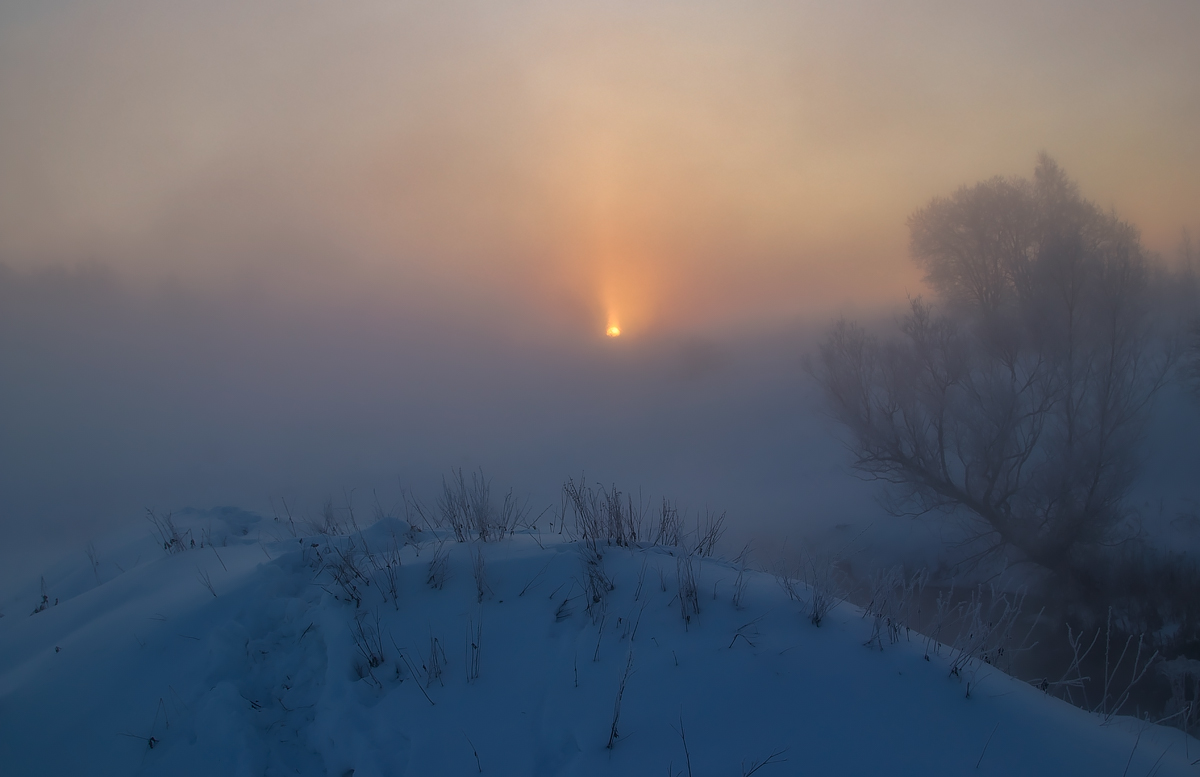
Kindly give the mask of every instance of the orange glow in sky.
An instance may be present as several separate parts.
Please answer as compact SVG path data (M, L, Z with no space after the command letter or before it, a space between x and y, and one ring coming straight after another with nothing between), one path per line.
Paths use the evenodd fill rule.
M893 303L924 290L909 256L906 217L932 198L995 175L1030 175L1039 150L1055 157L1087 197L1139 226L1150 249L1170 254L1184 228L1200 234L1200 147L1193 134L1200 121L1200 3L1107 4L1103 13L1084 0L955 5L935 2L777 3L762 8L720 3L543 2L418 4L366 0L348 7L307 0L215 5L165 1L148 14L143 3L16 0L0 7L0 105L23 106L0 114L0 259L24 266L97 260L152 283L167 278L191 286L255 284L276 294L409 309L506 301L511 331L595 333L601 323L637 333L789 320Z

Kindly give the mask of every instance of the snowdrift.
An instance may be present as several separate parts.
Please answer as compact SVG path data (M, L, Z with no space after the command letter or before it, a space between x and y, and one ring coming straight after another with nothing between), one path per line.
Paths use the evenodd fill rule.
M362 530L324 534L231 509L180 514L151 533L89 548L89 560L7 598L0 623L0 773L7 775L535 775L1066 775L1193 775L1200 748L1180 732L1127 718L1103 721L977 661L953 676L949 652L912 632L867 644L873 627L860 609L841 602L816 626L771 576L662 545L574 540L560 526L522 529L488 541L456 542L454 532L385 518Z

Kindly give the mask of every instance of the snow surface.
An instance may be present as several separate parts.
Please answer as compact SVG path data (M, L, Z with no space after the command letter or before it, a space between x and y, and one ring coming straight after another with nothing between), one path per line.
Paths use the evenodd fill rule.
M843 602L816 628L769 574L748 572L741 609L733 605L737 566L710 558L697 561L700 612L685 623L678 600L678 548L599 546L602 570L615 586L597 602L587 595L586 546L544 527L491 542L455 543L452 533L417 529L390 517L349 536L292 537L285 523L227 508L175 516L186 547L170 554L154 536L134 536L98 546L96 567L84 560L46 578L47 608L31 615L42 598L37 584L7 597L0 622L0 775L352 775L740 775L777 752L757 775L1194 775L1200 746L1180 732L1122 717L1109 724L985 665L952 678L945 648L927 660L924 637L868 648L870 623L859 609ZM370 549L378 560L393 546L401 559L394 600L381 573L343 589L329 570L343 554ZM429 564L439 546L448 553L445 585L431 588ZM431 641L435 637L445 654L442 677L430 677ZM383 661L371 668L354 635L378 645ZM613 747L608 748L618 690L629 666ZM477 553L484 559L486 587L481 602L472 564ZM473 627L478 627L478 677L469 677Z

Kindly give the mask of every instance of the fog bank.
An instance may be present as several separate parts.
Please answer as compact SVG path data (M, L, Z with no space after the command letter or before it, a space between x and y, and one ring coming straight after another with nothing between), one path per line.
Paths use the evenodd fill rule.
M4 413L0 457L0 522L5 533L22 539L3 547L9 575L26 564L28 543L76 551L98 532L140 520L143 511L230 504L268 512L285 497L294 508L313 515L327 497L342 505L348 493L364 513L379 499L386 509L398 502L400 483L431 501L450 467L482 468L498 488L512 487L539 511L557 500L563 479L584 475L653 497L670 496L693 510L728 510L741 535L772 528L857 521L876 508L841 464L841 451L818 414L800 361L817 328L810 321L767 332L609 339L566 330L527 342L500 326L443 316L280 304L267 298L193 293L176 288L136 291L114 274L95 270L28 274L5 270L1 279L0 359L15 366L0 377L0 403L20 411Z

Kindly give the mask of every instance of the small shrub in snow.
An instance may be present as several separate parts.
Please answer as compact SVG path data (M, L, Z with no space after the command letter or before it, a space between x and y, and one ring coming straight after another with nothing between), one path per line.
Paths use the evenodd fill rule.
M864 616L872 619L871 635L865 644L878 646L882 651L885 634L890 645L898 642L902 635L909 635L913 621L913 611L928 580L927 569L906 577L901 567L894 567L878 573L871 578L870 585L871 597L864 610Z
M341 519L337 515L332 498L328 498L323 504L320 517L317 521L310 521L310 528L313 534L328 536L339 536L346 533L346 527Z
M499 533L498 538L503 537L506 532L511 535L519 526L526 522L531 510L527 499L523 501L515 497L510 487L503 500L499 509L499 519L495 525Z
M738 567L738 574L734 583L734 593L732 599L732 603L735 609L742 610L743 604L745 590L748 583L745 574L748 569L747 563L747 558L749 551L748 543L734 560Z
M683 537L682 520L678 508L664 497L661 508L653 539L653 545L680 546Z
M281 497L280 500L283 506L286 517L287 515L289 530L292 537L296 539L299 535L296 527L294 518L291 513L285 499ZM275 521L279 521L280 519L276 510Z
M690 624L693 615L698 615L700 611L697 581L698 574L696 568L697 562L694 556L685 553L677 558L677 597L679 602L681 614L686 626Z
M573 590L573 586L568 591L564 598L556 609L555 618L556 623L565 620L573 615L575 608L572 602L584 595L574 597L570 596L571 590ZM557 591L551 593L551 600Z
M1105 669L1103 679L1103 690L1100 702L1093 711L1102 715L1106 724L1122 710L1135 686L1142 680L1150 667L1158 657L1158 651L1154 651L1143 663L1142 658L1146 649L1144 637L1138 634L1135 652L1132 656L1132 663L1128 681L1123 687L1118 679L1118 675L1133 642L1133 635L1128 635L1120 654L1114 663L1110 661L1111 652L1112 612L1110 607L1107 622L1105 648Z
M472 569L477 591L477 601L481 604L486 594L491 594L491 589L488 585L486 579L486 563L481 549L472 548L471 551Z
M951 644L950 661L950 675L961 677L969 667L977 671L980 664L998 665L1003 661L1007 662L1006 668L1010 667L1013 654L1025 649L1024 643L1015 646L1012 642L1014 628L1021 614L1025 598L1024 588L1014 592L999 591L996 587L979 585L966 604L960 606L959 630ZM967 695L970 696L974 670L967 679Z
M185 541L188 537L190 530L181 534L174 525L172 514L168 513L164 516L159 516L151 509L147 509L147 519L153 527L155 532L165 551L170 554L186 551L187 547Z
M1068 623L1067 630L1069 643L1072 649L1072 659L1062 677L1056 682L1042 681L1036 684L1045 691L1056 690L1070 703L1087 708L1102 716L1106 724L1125 707L1135 687L1139 684L1159 655L1156 650L1143 661L1144 654L1147 649L1143 637L1138 637L1128 674L1119 677L1120 671L1134 644L1134 634L1127 635L1120 653L1114 660L1112 638L1113 625L1112 612L1110 607L1105 627L1099 627L1085 649L1083 632L1074 633ZM1096 704L1088 704L1085 688L1093 678L1083 675L1082 665L1098 642L1102 630L1105 634L1104 663L1101 679L1102 684L1100 698Z
M800 574L807 589L807 603L799 585L800 581L793 571L781 568L776 573L777 580L791 599L806 605L809 620L818 628L829 613L842 601L843 587L843 576L832 559L822 556L812 556L802 560Z
M378 587L383 593L385 601L390 596L395 609L398 609L398 577L401 566L400 545L396 537L392 535L390 543L382 553L369 557L375 567L375 576L379 582Z
M428 565L427 583L431 587L439 590L443 588L448 574L448 561L449 551L445 548L443 544L439 544L435 550L433 556Z
M364 597L359 586L370 586L370 581L360 565L362 551L351 536L347 541L330 545L321 571L327 572L341 593L338 597L346 601L353 601L356 607L361 606Z
M578 485L570 478L564 486L564 493L574 511L576 532L581 540L593 548L600 542L625 546L638 542L644 532L645 511L641 504L634 505L631 496L623 496L617 488L606 489L602 486L592 487L582 480Z
M443 492L437 503L443 525L449 525L454 534L456 541L465 542L469 536L473 510L472 501L474 494L468 491L461 469L456 474L453 484L443 477Z
M810 595L809 618L814 625L819 627L827 615L840 603L843 590L841 573L831 558L811 558L805 568L805 581L808 586Z
M615 582L606 574L603 564L603 557L594 546L584 544L581 548L580 555L584 576L584 585L585 607L592 616L594 621L598 619L603 608L602 604L607 594L615 588Z
M442 524L450 526L458 543L476 539L485 542L499 540L513 531L527 517L529 510L527 503L515 498L510 488L498 510L492 505L490 497L490 483L481 472L473 473L469 485L461 469L453 472L449 481L443 478L443 492L437 503Z
M431 531L440 524L436 519L436 515L423 505L409 490L401 488L401 496L405 514L405 519L409 525L408 541L416 545L415 535L418 523L414 518L419 518L421 524Z
M1047 677L1033 682L1037 687L1046 692L1054 691L1071 704L1078 706L1086 706L1086 698L1083 694L1084 685L1089 678L1082 675L1082 664L1098 640L1100 633L1099 628L1087 647L1083 649L1084 631L1074 632L1069 623L1066 625L1068 642L1072 650L1072 656L1065 671L1058 681L1051 682ZM1081 694L1081 701L1077 701L1074 697L1075 692Z
M953 605L954 584L948 590L940 592L935 604L934 617L924 630L925 640L925 660L930 660L930 655L940 655L942 644L942 634L948 623L952 614L958 609Z
M355 665L361 679L369 678L376 686L381 685L374 675L373 670L385 664L386 658L382 640L383 636L380 614L376 610L369 616L365 611L357 613L350 627L350 634L362 661Z
M697 519L695 553L702 558L712 556L715 551L717 545L725 531L724 527L725 513L717 515L707 511L702 525L698 517Z
M31 614L37 614L46 610L49 605L49 600L44 575L40 581L40 587L41 597L40 601Z
M477 622L469 617L466 634L466 678L468 683L472 683L479 678L480 670L480 659L482 639L482 611Z
M777 581L791 600L798 602L803 602L799 586L799 581L794 578L788 573L784 571L780 571L776 573Z

